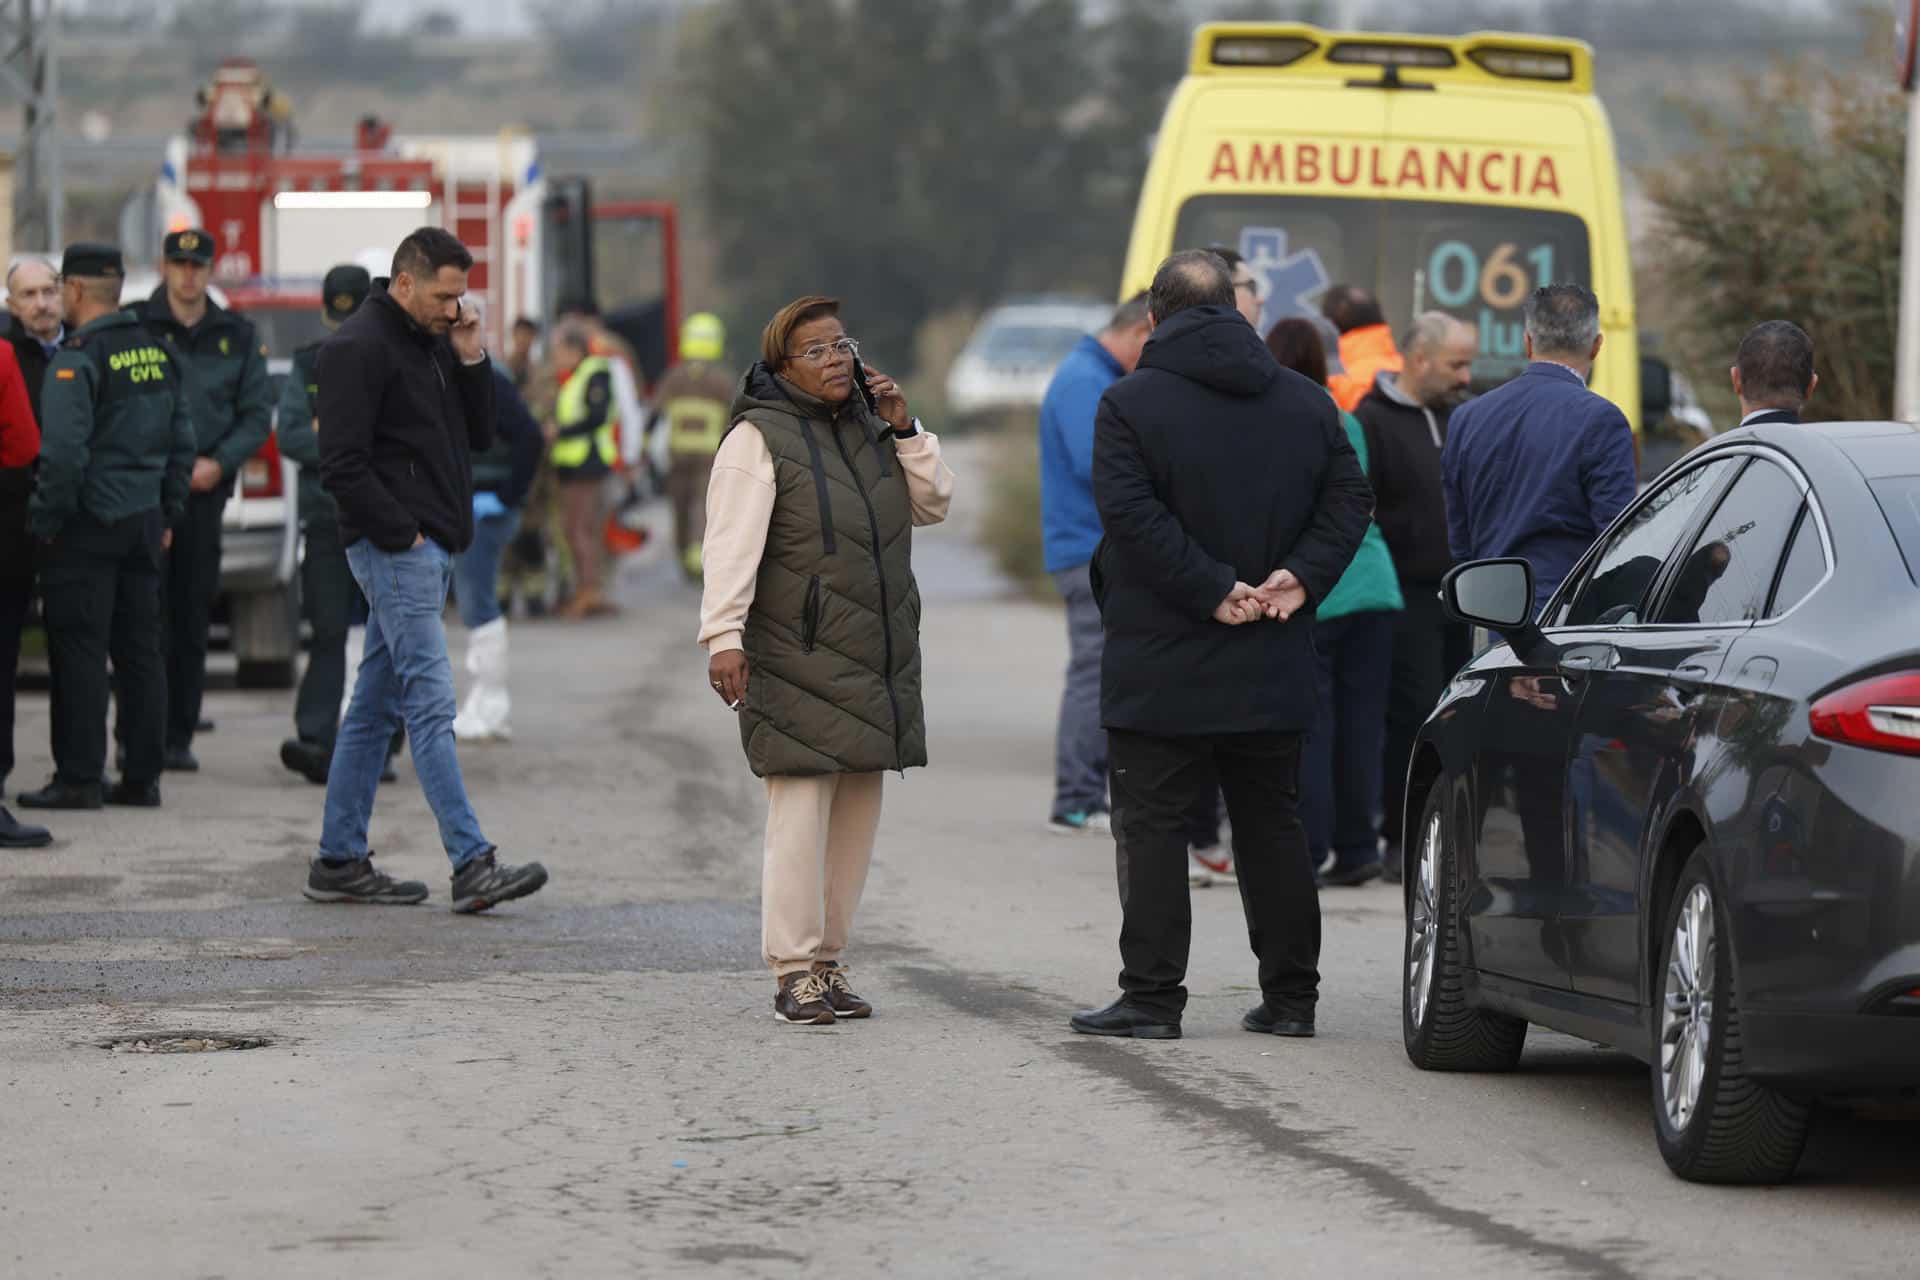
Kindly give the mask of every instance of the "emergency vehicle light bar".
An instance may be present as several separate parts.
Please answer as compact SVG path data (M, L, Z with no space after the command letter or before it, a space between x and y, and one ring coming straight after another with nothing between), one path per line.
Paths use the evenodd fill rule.
M1477 32L1454 38L1426 34L1329 31L1307 24L1272 22L1216 22L1199 25L1193 38L1188 75L1221 78L1275 76L1333 79L1349 84L1372 84L1349 80L1354 67L1376 68L1395 84L1400 73L1410 73L1418 88L1474 87L1485 90L1524 89L1592 93L1592 48L1581 41L1511 32Z
M332 211L357 210L427 209L433 201L429 191L284 191L274 194L274 207L280 210L327 210Z
M1210 51L1213 64L1225 66L1255 66L1278 67L1288 65L1305 57L1318 47L1313 41L1298 37L1254 37L1226 38L1215 41Z
M1484 48L1470 51L1468 56L1487 71L1503 77L1564 82L1573 79L1573 59L1566 54L1503 48Z

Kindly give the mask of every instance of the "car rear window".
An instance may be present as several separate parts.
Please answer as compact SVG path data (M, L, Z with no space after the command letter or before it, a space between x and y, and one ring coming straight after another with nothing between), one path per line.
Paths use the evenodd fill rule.
M1869 483L1894 534L1906 562L1911 577L1920 585L1920 476L1883 477Z

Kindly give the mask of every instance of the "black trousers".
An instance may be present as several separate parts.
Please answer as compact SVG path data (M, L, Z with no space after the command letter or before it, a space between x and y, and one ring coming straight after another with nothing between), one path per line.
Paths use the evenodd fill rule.
M126 742L125 780L137 786L157 780L161 772L167 694L161 648L162 517L157 509L107 524L77 514L40 556L39 565L52 679L51 738L57 778L70 783L99 783L105 771L110 687L107 665L110 656L120 690L120 723Z
M1178 1022L1187 998L1184 982L1191 937L1191 909L1186 871L1190 815L1217 779L1233 829L1235 862L1251 947L1259 962L1259 983L1266 1001L1277 1007L1311 1011L1317 998L1321 922L1313 869L1298 805L1302 734L1276 733L1163 737L1110 729L1109 750L1118 877L1122 911L1120 985L1129 1003Z
M1407 780L1415 735L1433 710L1449 680L1469 658L1470 636L1466 628L1447 619L1438 600L1439 583L1401 580L1404 608L1394 619L1393 654L1388 699L1382 793L1384 816L1381 832L1391 844L1402 844Z
M32 597L33 581L31 573L17 571L29 566L10 564L0 566L0 679L4 679L4 688L0 690L0 785L11 775L16 758L14 751L15 689L21 640Z
M331 749L336 739L345 684L347 635L362 596L346 559L337 524L329 520L313 520L305 526L305 553L302 565L302 605L311 628L311 648L295 701L295 727L299 739Z
M183 518L174 526L172 547L165 560L165 649L167 681L166 747L190 748L200 718L206 677L210 607L219 587L221 556L222 516L231 488L223 485L210 492L191 494Z

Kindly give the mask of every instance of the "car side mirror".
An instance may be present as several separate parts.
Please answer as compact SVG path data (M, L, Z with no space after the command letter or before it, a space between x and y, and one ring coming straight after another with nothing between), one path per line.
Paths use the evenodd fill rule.
M1511 632L1527 626L1532 618L1534 586L1530 564L1521 558L1503 558L1471 562L1457 566L1446 575L1441 584L1443 608L1455 620L1501 632Z
M1672 370L1665 361L1653 356L1641 356L1640 363L1641 420L1643 429L1666 418L1672 410L1674 397Z

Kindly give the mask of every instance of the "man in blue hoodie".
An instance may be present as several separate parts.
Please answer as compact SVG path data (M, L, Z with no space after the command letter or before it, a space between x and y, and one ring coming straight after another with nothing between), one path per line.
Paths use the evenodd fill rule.
M1045 565L1066 601L1071 654L1059 716L1056 752L1056 787L1048 830L1061 835L1108 832L1107 744L1099 709L1103 632L1090 581L1090 563L1103 534L1092 488L1094 422L1100 399L1109 386L1135 368L1151 330L1145 291L1121 305L1100 334L1084 336L1054 374L1040 410L1039 437Z

